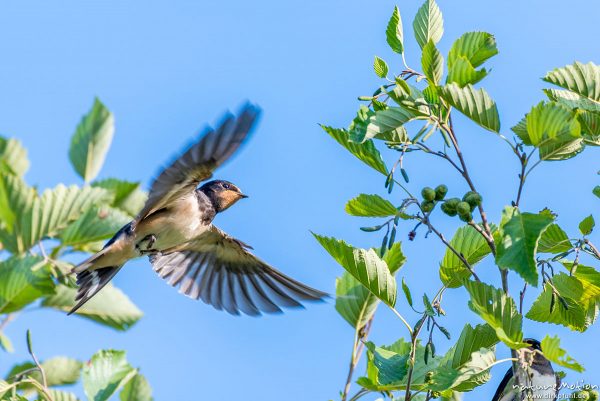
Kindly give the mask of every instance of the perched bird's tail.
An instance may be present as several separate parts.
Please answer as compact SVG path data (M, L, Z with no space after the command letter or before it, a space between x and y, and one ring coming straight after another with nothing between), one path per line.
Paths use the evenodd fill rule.
M118 272L124 265L119 266L105 267L94 270L85 270L76 273L76 282L78 286L77 294L75 298L76 304L68 313L69 316L74 313L103 288Z

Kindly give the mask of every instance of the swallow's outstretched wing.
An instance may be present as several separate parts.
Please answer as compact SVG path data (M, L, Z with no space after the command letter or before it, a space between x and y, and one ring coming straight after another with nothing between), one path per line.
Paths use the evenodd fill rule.
M241 312L250 315L281 312L281 307L300 307L303 300L314 301L323 299L327 294L309 287L285 275L259 259L249 252L246 244L229 236L212 225L210 230L198 238L188 243L177 251L165 254L150 255L150 260L155 271L172 286L179 286L180 292L194 299L200 299L219 310L223 309L232 314L237 315Z
M187 150L170 165L161 172L152 183L148 199L135 221L140 221L149 215L169 205L171 201L194 190L200 182L210 178L214 170L229 158L239 147L251 131L260 112L257 107L247 104L236 118L230 114L226 115L221 124L215 129L210 129L203 134L199 141L189 146Z

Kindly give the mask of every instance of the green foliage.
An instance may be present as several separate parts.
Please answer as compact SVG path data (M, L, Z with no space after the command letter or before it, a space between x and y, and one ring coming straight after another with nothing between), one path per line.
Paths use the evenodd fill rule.
M520 348L528 345L522 342L523 334L521 330L522 326L522 317L518 312L513 299L505 294L500 290L483 283L472 281L466 281L464 285L471 297L469 304L470 309L476 313L494 329L499 340L503 342L511 348Z
M378 195L374 195L360 194L359 196L349 201L346 205L345 209L347 213L353 216L372 217L381 217L394 216L399 212L392 203Z
M418 11L413 23L415 38L422 49L430 40L435 44L439 42L444 32L442 14L435 0L426 0L425 2Z
M404 50L403 41L403 29L402 22L399 9L396 5L388 23L386 31L386 36L387 42L392 50L397 53L402 54Z
M470 265L473 266L485 258L491 251L485 239L471 226L465 225L458 229L451 240L450 245L463 256ZM449 249L446 249L444 257L440 265L440 278L443 284L450 288L455 288L460 287L466 278L470 277L471 273L457 255Z
M26 149L22 146L21 142L15 139L6 139L0 136L0 173L11 175L22 176L25 174L29 167L29 162Z
M127 361L124 351L105 350L94 354L89 362L84 367L82 373L84 384L84 391L88 399L96 401L106 401L120 389L138 373Z
M564 349L560 348L560 338L557 336L552 336L546 335L541 342L541 347L543 351L544 356L549 360L559 365L567 368L572 369L578 372L584 372L584 367L568 355Z
M463 114L482 127L494 132L500 132L500 123L497 108L495 103L484 89L475 89L471 84L462 87L455 83L451 83L441 87L441 97Z
M340 265L345 269L357 280L382 301L391 306L395 305L396 297L396 282L386 262L372 249L368 250L355 248L347 244L343 241L328 237L322 236L312 233L319 242Z
M4 314L18 311L44 295L52 294L54 290L54 284L49 273L47 266L41 257L33 256L25 256L23 257L12 257L4 261L0 262L0 314Z
M341 394L341 400L357 399L370 392L380 392L389 399L452 399L491 380L490 367L510 360L495 360L495 346L499 341L514 350L515 366L527 365L532 352L523 338L523 309L531 321L556 324L584 332L598 317L600 309L600 272L585 264L585 259L600 260L600 249L592 243L595 223L591 215L579 223L580 239L569 235L554 221L558 216L546 208L538 213L523 209L522 199L530 172L544 161L560 161L574 157L590 146L600 146L600 66L577 63L549 72L543 80L558 87L543 90L549 100L538 103L512 128L513 138L502 132L497 105L484 88L474 87L492 71L484 64L499 52L494 36L486 32L466 32L453 42L448 53L442 55L443 18L436 1L426 0L418 11L413 23L414 35L420 50L409 65L420 65L422 72L408 66L400 12L396 6L386 28L386 40L398 57L388 60L391 65L405 65L395 77L382 59L375 58L375 70L382 79L370 96L358 97L362 103L347 130L325 127L326 132L358 159L385 175L386 197L362 194L346 203L346 211L351 215L382 219L360 229L382 242L378 250L355 248L340 239L314 236L346 271L336 282L336 310L355 329L349 380ZM453 120L457 111L477 125L494 133L517 159L516 196L504 211L499 222L490 220L485 195L479 192L461 145L463 121ZM404 254L394 252L396 236L406 234L410 241L426 238L444 245L444 255L439 265L440 288L434 293L415 294L410 285L410 268L400 284L409 308L396 305L395 266L404 264ZM445 290L464 286L470 297L468 306L486 322L475 327L466 324L457 341L441 357L438 352L440 332L449 341L453 334L443 327ZM367 341L381 299L400 320L410 336L387 347ZM448 186L416 188L410 186L409 175L447 177L450 171L457 174L467 192L461 198L448 193ZM554 364L579 369L579 365L560 348L557 338L547 338L541 344L545 355ZM366 373L355 382L361 388L353 397L348 393L363 343L367 350ZM425 171L410 171L414 153L448 162L443 168L432 162ZM457 217L466 224L458 228L449 241L439 224L446 216ZM481 261L491 254L490 262L499 273L499 284L490 282L490 272L479 272ZM488 182L500 179L506 167L476 166L488 170ZM429 266L416 259L417 279ZM396 160L389 171L383 160ZM556 271L561 264L569 274ZM600 185L592 191L600 198ZM448 72L444 80L444 57ZM534 288L542 278L543 288ZM536 299L528 306L533 291ZM399 264L392 261L397 253ZM519 294L519 308L514 300ZM480 149L483 153L496 150Z
M507 207L503 212L502 219L498 233L498 245L496 257L496 262L500 267L514 270L526 281L533 286L537 286L538 280L537 264L535 258L540 237L543 231L553 222L553 218L545 214L522 213L516 208Z
M83 117L73 136L69 153L70 160L75 170L84 180L87 183L91 182L98 174L104 162L106 155L111 143L114 131L114 117L106 107L96 98L90 112Z

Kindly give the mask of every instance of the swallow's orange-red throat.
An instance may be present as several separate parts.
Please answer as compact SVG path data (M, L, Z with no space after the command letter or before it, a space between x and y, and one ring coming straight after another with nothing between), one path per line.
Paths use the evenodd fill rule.
M247 104L236 117L228 113L216 129L209 129L178 158L160 173L151 186L148 199L138 216L118 231L103 249L74 268L77 278L78 289L72 314L105 286L130 259L147 255L155 271L172 286L178 286L181 293L236 315L242 313L253 315L281 312L281 307L299 307L302 301L321 300L326 294L305 285L283 274L252 254L249 246L225 233L212 224L214 217L246 196L235 184L222 180L210 181L198 188L199 183L212 177L213 171L226 161L249 136L261 111L255 106Z

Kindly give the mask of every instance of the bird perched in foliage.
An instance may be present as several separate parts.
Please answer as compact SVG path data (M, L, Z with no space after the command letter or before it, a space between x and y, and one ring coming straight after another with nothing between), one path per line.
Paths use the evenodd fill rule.
M158 175L151 186L148 199L137 217L118 231L106 244L103 249L74 268L77 285L76 304L69 313L73 313L103 288L119 271L127 261L147 254L154 270L172 286L178 286L181 293L236 315L241 312L250 315L281 312L281 307L299 307L302 301L320 300L326 295L283 274L252 254L248 245L230 236L212 224L213 218L246 196L235 184L222 180L209 181L198 188L200 183L212 177L213 171L225 162L244 142L253 128L260 113L258 107L247 104L236 117L228 113L216 129L209 129L178 158Z
M550 362L543 356L540 342L534 339L525 339L524 341L530 345L529 349L531 358L529 366L519 366L518 372L519 382L519 386L524 389L521 393L522 397L521 399L519 389L515 387L515 383L512 366L506 373L491 401L508 401L533 400L543 400L556 401L558 394L558 389L560 385L560 378L556 375Z

